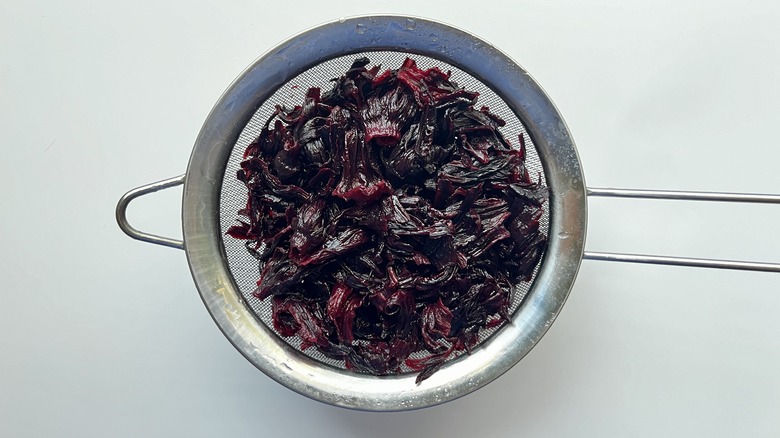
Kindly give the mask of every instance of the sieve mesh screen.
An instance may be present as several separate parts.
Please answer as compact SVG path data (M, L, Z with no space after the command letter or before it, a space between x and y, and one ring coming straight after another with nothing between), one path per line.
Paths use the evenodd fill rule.
M465 72L451 65L432 58L400 52L367 52L334 58L310 68L287 82L262 104L242 131L228 159L221 185L219 219L225 256L229 270L245 302L260 321L273 330L271 299L261 301L252 295L259 277L258 261L247 251L243 241L225 236L227 229L236 224L239 210L245 207L247 198L247 187L236 178L246 147L257 138L266 122L277 106L290 107L303 103L308 88L317 87L324 91L331 88L333 79L337 78L347 71L355 59L365 56L369 58L372 65L381 65L383 69L400 67L407 57L413 58L421 68L437 67L443 71L451 71L451 81L466 89L480 93L476 107L487 106L492 112L507 122L500 130L505 138L515 146L519 146L517 137L523 135L527 149L526 166L533 176L539 175L545 188L546 184L542 165L534 146L521 121L498 95L482 82ZM537 264L531 281L518 283L512 292L509 312L512 316L521 305L533 282L539 269ZM319 362L343 369L345 361L330 359L313 347L302 352ZM545 234L549 233L549 212L547 207L540 222L540 229ZM301 341L299 337L279 337L300 351ZM480 333L481 344L501 327L484 329ZM427 355L423 350L409 357L418 358ZM401 371L412 372L404 365ZM457 358L459 354L454 354L450 360Z

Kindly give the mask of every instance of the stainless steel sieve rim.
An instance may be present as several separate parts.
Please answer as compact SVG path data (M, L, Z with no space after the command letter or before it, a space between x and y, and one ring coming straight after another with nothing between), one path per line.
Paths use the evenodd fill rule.
M117 221L127 234L137 239L185 250L195 283L210 314L225 335L246 358L266 374L294 391L323 402L349 408L383 411L416 409L442 403L470 393L497 378L524 357L542 337L559 313L574 282L582 259L587 217L586 190L575 147L566 125L551 101L525 70L496 48L468 33L434 21L408 16L374 16L341 19L306 31L285 41L258 59L235 80L221 97L207 118L195 143L186 174L134 189L121 198L117 208ZM281 86L300 73L329 59L348 54L372 51L396 51L431 57L465 71L495 91L517 115L536 147L551 194L548 249L532 287L514 316L513 323L505 326L470 355L448 362L430 378L417 385L413 374L379 377L359 374L323 365L290 346L259 320L244 302L227 266L219 223L219 209L221 185L229 155L241 132L259 106ZM125 213L128 203L137 196L184 183L182 214L184 242L139 232L128 224Z
M586 196L582 173L571 136L560 115L543 91L524 70L497 49L469 34L446 25L418 18L395 16L344 18L306 31L284 42L261 57L239 76L221 97L206 120L194 146L185 178L182 211L185 249L194 280L206 306L223 333L248 360L275 380L302 394L333 405L370 410L403 410L435 405L464 395L488 383L512 367L537 343L558 314L574 282L582 257L586 225ZM512 322L469 357L449 363L429 379L417 385L414 375L379 377L361 375L324 366L292 348L258 320L243 303L224 261L218 217L220 186L228 156L241 131L261 103L291 78L312 66L336 56L373 50L395 50L433 57L463 69L495 90L519 116L537 147L551 192L549 249L533 288Z

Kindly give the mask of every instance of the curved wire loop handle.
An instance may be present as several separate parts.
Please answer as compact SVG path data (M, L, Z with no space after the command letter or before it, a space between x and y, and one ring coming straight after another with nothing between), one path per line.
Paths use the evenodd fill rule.
M120 199L116 208L116 219L119 226L127 235L135 239L164 246L180 249L184 249L184 242L180 240L156 235L140 231L129 224L126 215L126 211L129 204L135 198L164 189L177 186L183 184L185 175L175 177L141 186L131 190L124 194Z

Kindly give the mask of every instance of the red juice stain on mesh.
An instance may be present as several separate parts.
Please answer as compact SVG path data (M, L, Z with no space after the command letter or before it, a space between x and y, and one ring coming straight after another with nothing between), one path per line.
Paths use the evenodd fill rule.
M547 188L531 178L525 164L525 145L521 135L514 147L498 131L505 122L484 107L476 109L477 94L459 87L439 68L421 69L409 58L399 69L380 71L379 65L368 69L369 59L360 57L324 94L317 88L309 89L303 102L292 108L277 107L254 142L247 147L237 178L247 186L247 207L239 211L239 224L228 229L227 235L244 241L248 251L259 260L261 268L254 295L261 300L272 299L273 327L283 337L299 336L302 350L314 348L331 359L343 360L347 369L378 375L400 373L403 366L419 372L418 383L433 374L454 354L470 351L478 343L480 330L497 327L509 320L512 285L531 280L534 270L548 243L539 222L548 198Z

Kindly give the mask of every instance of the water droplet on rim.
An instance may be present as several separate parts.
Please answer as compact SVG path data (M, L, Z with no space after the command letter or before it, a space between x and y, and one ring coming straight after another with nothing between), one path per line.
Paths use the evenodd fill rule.
M355 30L358 34L364 34L366 31L366 26L363 24L357 24Z
M405 24L406 29L410 30L414 30L416 26L416 20L413 18L407 18Z

